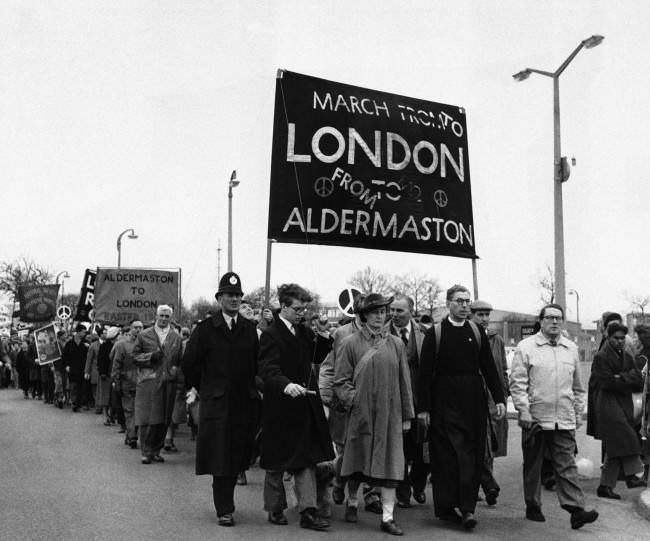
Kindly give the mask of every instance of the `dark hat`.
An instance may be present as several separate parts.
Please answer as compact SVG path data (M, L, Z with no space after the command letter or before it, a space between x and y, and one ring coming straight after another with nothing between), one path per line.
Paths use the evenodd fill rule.
M640 324L636 326L635 325L634 329L638 336L639 335L650 335L650 325L644 324Z
M476 300L470 304L470 308L471 312L484 311L492 311L493 309L492 305L491 305L485 301L480 300Z
M222 276L220 280L218 290L216 294L217 295L224 293L234 293L238 294L243 295L243 292L241 288L241 281L239 277L236 273L232 272L228 272Z
M378 308L383 307L390 305L393 301L395 297L385 297L380 294L374 293L369 293L361 303L358 309L358 314L364 314L374 310Z
M82 323L78 323L75 328L75 332L83 332L87 331L87 329Z
M622 317L619 313L608 311L607 311L602 314L603 326L606 327L611 321L620 320L622 321Z

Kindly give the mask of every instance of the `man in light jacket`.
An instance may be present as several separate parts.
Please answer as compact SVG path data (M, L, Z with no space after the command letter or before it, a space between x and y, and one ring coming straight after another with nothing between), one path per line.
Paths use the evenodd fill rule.
M513 360L510 377L510 390L514 405L519 413L519 424L522 429L524 492L527 519L544 523L545 518L541 510L541 468L545 451L549 452L557 481L557 495L562 508L571 514L570 522L573 530L598 519L598 514L595 510L585 511L583 491L578 484L578 475L574 457L576 449L575 430L581 426L586 394L580 378L578 349L576 345L562 335L564 311L560 305L548 304L542 308L539 317L541 328L539 333L523 340L518 344Z

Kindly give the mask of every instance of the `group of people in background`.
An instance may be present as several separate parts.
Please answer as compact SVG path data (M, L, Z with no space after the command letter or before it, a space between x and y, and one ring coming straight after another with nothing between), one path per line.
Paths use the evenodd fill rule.
M635 411L635 394L647 392L650 326L638 325L634 344L619 314L606 313L603 318L603 340L593 363L587 390L580 373L578 347L563 332L564 308L552 303L541 308L536 333L518 343L509 371L503 338L489 328L492 305L480 300L472 301L468 289L456 284L446 292L447 315L440 322L415 317L413 302L407 295L360 294L354 301L354 316L332 328L325 317L308 313L311 294L296 283L278 287L278 308L264 311L260 322L244 302L240 277L231 271L221 278L216 296L220 309L189 329L174 325L172 307L159 305L153 326L133 320L127 328L97 327L90 338L86 326L78 323L71 338L60 332L61 359L52 365L38 366L32 339L3 347L4 364L15 368L23 395L63 408L68 402L74 413L84 408L105 416L105 425L119 424L127 446L140 449L142 464L165 462L160 451L175 452L174 435L179 424L189 421L196 439L196 475L212 475L212 496L219 526L235 525L235 485L245 483L245 471L257 460L264 471L263 506L271 525L286 526L287 486L292 486L303 529L328 530L334 504L344 505L343 520L357 523L361 501L366 511L380 515L379 528L390 535L404 535L395 518L395 506L404 509L427 502L426 487L431 482L434 515L470 531L477 526L476 507L481 488L487 505L496 505L501 489L494 474L494 458L507 455L508 428L506 401L511 396L522 433L524 506L527 520L542 522L541 487L554 484L560 504L569 514L572 529L596 521L599 513L585 508L585 497L578 480L575 431L581 426L588 395L588 433L603 442L602 473L597 495L603 498L621 498L613 489L621 476L629 489L647 486L649 452L640 436L647 411Z

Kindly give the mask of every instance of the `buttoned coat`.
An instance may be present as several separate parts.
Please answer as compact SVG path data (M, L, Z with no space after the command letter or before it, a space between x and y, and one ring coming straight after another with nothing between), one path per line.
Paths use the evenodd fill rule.
M417 404L417 391L416 387L417 376L423 343L426 330L419 325L415 320L411 319L410 332L406 354L409 367L413 403ZM393 335L401 339L401 335L399 329L394 326L392 322L388 322L385 327ZM414 337L415 342L412 341Z
M198 324L187 344L182 362L182 369L188 389L194 387L200 394L199 423L196 445L196 475L207 474L231 477L248 468L257 425L259 406L259 396L256 388L257 358L259 347L256 325L239 315L233 332L226 324L222 311Z
M635 366L634 359L626 349L620 354L607 342L604 347L596 354L593 361L589 383L587 434L603 441L606 454L610 458L638 455L641 453L640 444L634 426L632 393L641 391L643 387L643 379L640 370Z
M503 338L494 331L488 330L488 335L489 343L492 354L499 379L502 383L505 398L509 395L509 386L507 368L507 360L505 350L505 344ZM491 449L493 456L498 457L507 456L508 428L508 420L506 415L500 420L495 419L496 413L496 405L490 393L488 393L488 408L494 433L496 440L496 447Z
M137 337L133 352L134 362L138 368L135 403L135 422L137 426L161 424L169 424L173 406L173 383L181 360L182 342L181 336L171 327L162 345L153 326L141 332Z
M294 326L295 336L279 317L262 334L260 340L259 375L263 382L262 443L260 463L262 468L273 471L289 471L303 469L334 458L331 440L317 384L317 375L312 372L312 364L319 364L327 356L331 343L299 324ZM284 390L289 383L297 383L314 392L295 398L285 395Z

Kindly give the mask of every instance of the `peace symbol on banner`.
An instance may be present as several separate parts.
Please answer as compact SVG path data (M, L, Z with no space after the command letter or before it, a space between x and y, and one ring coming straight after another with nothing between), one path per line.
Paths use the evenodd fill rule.
M315 193L319 196L323 198L327 197L333 193L334 189L334 183L330 178L326 177L319 177L315 182L314 187Z
M72 308L66 305L61 305L57 310L57 317L62 320L66 320L70 318L72 315Z
M354 311L353 307L355 298L362 293L358 290L353 288L348 288L343 290L340 294L338 298L338 305L340 309L346 316L350 317L354 317Z

